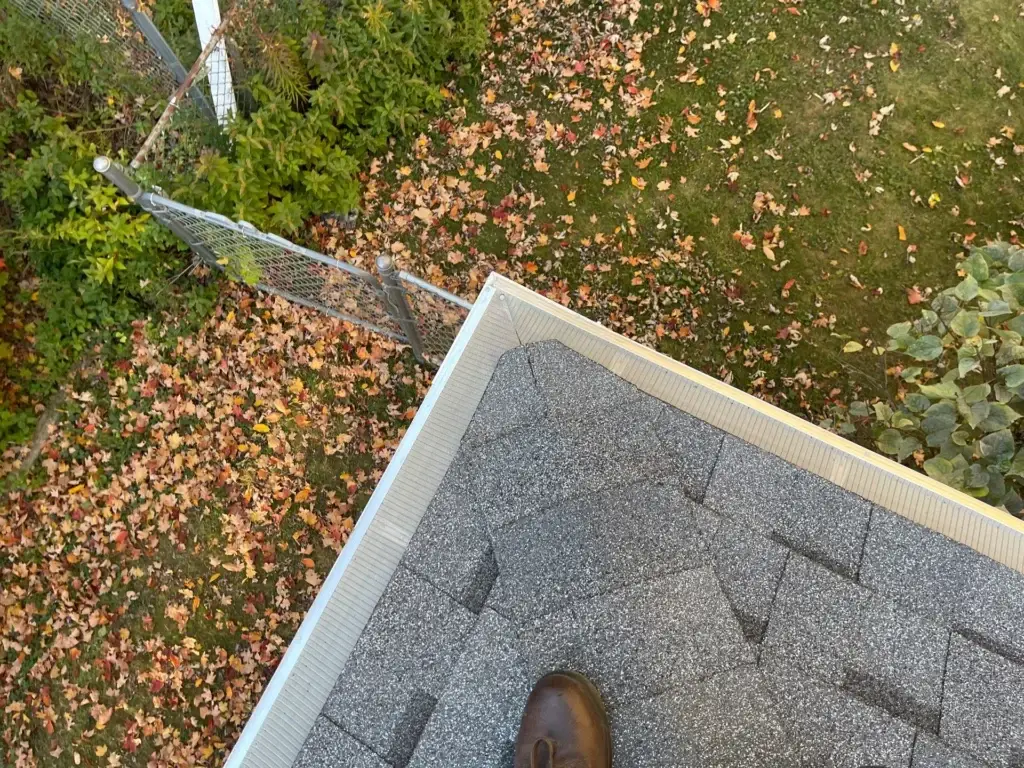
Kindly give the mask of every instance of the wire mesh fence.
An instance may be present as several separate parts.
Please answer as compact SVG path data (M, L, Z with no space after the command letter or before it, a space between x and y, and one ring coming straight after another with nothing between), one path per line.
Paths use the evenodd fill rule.
M148 42L143 32L135 24L131 12L116 0L13 0L13 4L24 13L47 21L71 38L88 37L107 45L115 46L125 63L131 70L152 80L154 84L170 92L179 82L172 68Z
M397 274L402 290L407 298L423 345L423 355L425 359L438 362L445 356L468 313L472 305L463 299L428 283L417 277L403 271Z
M136 0L12 0L13 6L23 14L42 20L53 34L75 41L86 41L110 55L103 58L129 79L123 84L135 95L130 108L118 113L118 125L110 127L121 135L112 145L116 149L131 153L138 149L155 124L168 100L182 82L186 80L187 70L148 15L138 7ZM193 162L205 146L219 146L223 142L205 69L193 86L188 89L149 155L155 166L167 169L180 169Z
M226 271L228 275L270 293L409 344L418 359L437 365L444 358L469 310L470 303L415 276L395 269L388 255L376 260L379 276L260 230L245 222L236 222L218 214L196 209L142 189L124 170L106 158L101 156L94 161L94 168L193 249L198 261Z

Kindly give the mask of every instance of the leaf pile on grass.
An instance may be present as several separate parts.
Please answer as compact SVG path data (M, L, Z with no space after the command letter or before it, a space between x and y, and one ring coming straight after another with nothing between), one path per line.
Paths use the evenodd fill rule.
M906 317L908 303L929 302L967 247L1013 236L1020 210L1019 162L1024 126L1014 105L1020 96L1008 73L1024 67L1019 41L1024 23L1015 13L994 15L984 2L942 3L902 14L883 3L850 9L842 4L735 0L685 6L627 1L496 5L481 81L447 89L445 114L399 149L369 164L358 231L320 226L322 248L367 265L383 245L392 249L403 266L469 296L492 268L614 329L791 411L819 418L835 405L889 395L883 358L856 359L837 350L833 333L862 346L884 341L886 327Z
M223 761L303 616L428 386L424 373L390 344L323 315L232 289L196 334L177 338L166 334L176 321L134 324L129 357L87 371L74 384L64 424L50 441L28 488L7 491L0 507L0 701L4 702L0 764L14 766L217 765ZM6 471L17 461L13 448L2 456Z

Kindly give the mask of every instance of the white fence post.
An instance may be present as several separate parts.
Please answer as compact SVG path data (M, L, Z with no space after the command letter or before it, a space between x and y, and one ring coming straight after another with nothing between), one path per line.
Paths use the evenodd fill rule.
M217 45L206 64L209 85L218 121L223 127L236 113L236 104L231 73L225 44L222 39ZM213 33L220 25L221 18L218 0L192 0L201 49L206 47Z

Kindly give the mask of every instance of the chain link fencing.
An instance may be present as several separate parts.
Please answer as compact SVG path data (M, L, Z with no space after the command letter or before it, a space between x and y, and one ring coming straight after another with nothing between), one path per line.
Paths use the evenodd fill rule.
M417 359L437 366L443 360L472 304L413 275L396 270L389 255L381 255L376 261L378 275L296 244L278 236L262 232L246 222L236 222L221 215L184 205L152 192L144 191L123 169L105 157L97 157L93 167L189 246L200 262L225 271L231 277L298 304L306 306L410 345Z
M75 40L88 40L113 53L112 58L118 69L140 79L132 85L139 97L123 128L124 136L116 145L127 150L140 147L160 115L160 110L187 76L187 70L148 15L138 7L136 0L12 0L12 5L22 13L45 22L54 33ZM225 77L211 78L206 67L188 90L150 154L158 167L184 167L193 162L204 146L223 144L210 82L220 87Z
M12 0L14 6L24 13L48 22L71 38L87 37L107 45L115 46L120 56L130 70L147 78L155 85L170 93L180 82L171 63L162 58L161 53L149 43L143 31L137 26L134 16L143 15L133 4L131 9L124 7L116 0Z

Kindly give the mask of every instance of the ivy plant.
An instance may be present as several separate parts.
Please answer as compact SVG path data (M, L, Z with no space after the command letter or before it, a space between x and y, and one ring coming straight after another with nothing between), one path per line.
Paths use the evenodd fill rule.
M960 266L960 283L939 293L918 319L889 326L887 349L913 361L900 372L906 389L899 404L875 403L871 414L866 403L851 404L850 416L873 416L876 423L876 444L879 450L903 462L914 454L923 459L923 471L937 480L1018 515L1024 508L1024 450L1018 425L1024 410L1024 248L1004 242L973 249Z

